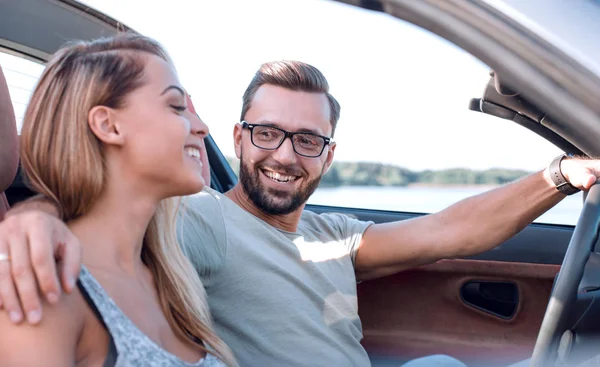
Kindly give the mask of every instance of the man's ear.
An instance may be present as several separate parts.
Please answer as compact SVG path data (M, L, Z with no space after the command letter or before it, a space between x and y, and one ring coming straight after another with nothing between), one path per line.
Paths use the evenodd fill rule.
M243 130L242 125L238 123L234 127L233 133L235 153L238 159L241 159L241 150L242 134Z
M122 145L125 140L119 125L116 120L113 109L103 106L95 106L88 112L88 125L97 138L104 143L110 145Z
M335 142L331 142L328 146L327 151L327 155L326 160L324 166L323 174L327 173L329 170L333 161L334 156L334 152L337 145Z

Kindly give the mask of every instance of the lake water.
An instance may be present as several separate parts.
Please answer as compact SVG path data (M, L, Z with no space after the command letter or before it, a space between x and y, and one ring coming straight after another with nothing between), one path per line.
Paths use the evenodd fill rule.
M348 186L336 188L319 188L311 197L308 203L312 204L336 206L409 212L430 213L439 211L456 202L469 196L475 195L485 191L490 188L426 187L397 187ZM535 222L542 223L575 225L583 208L582 192L566 198L556 206L538 218Z

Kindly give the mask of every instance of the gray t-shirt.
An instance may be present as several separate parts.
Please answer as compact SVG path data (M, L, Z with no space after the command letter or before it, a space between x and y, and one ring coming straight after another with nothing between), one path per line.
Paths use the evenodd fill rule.
M216 331L232 349L241 366L370 366L368 355L361 345L362 329L358 314L356 283L353 262L363 233L371 223L357 220L342 214L316 214L307 210L303 214L296 233L279 230L245 211L223 195L211 189L207 189L184 200L183 219L178 222L180 238L184 250L198 271L206 288L210 308L216 323Z

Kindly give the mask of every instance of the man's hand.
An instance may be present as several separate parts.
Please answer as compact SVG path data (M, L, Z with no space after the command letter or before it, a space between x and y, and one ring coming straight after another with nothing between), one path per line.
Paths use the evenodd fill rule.
M569 159L563 159L560 164L560 169L566 180L572 185L579 189L587 190L596 182L598 177L600 177L600 160L583 158L571 158Z
M0 258L8 256L8 260L0 260L0 308L4 308L13 322L18 323L22 321L25 314L29 323L34 324L39 323L42 317L42 311L40 298L42 294L50 303L56 303L60 297L61 289L69 293L73 290L80 270L81 256L81 246L78 240L61 220L54 216L39 210L28 210L9 215L4 221L0 222ZM57 264L60 272L57 271Z

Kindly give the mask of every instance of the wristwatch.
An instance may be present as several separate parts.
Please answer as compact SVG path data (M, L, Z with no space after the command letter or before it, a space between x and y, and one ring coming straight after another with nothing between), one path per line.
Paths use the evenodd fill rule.
M553 182L556 186L557 190L566 195L571 195L576 193L580 191L580 190L567 181L562 173L560 168L560 164L562 160L568 157L567 154L563 154L556 157L551 163L549 167L549 173L551 178Z

